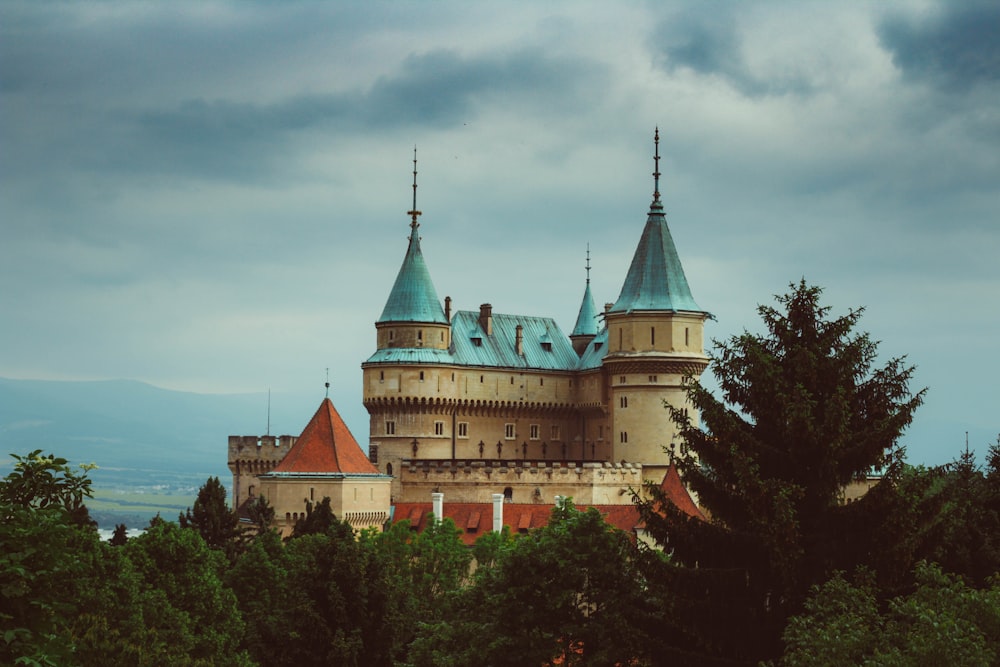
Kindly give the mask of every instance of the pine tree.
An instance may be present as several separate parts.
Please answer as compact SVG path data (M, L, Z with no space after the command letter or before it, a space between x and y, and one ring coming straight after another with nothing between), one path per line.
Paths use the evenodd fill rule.
M877 468L895 475L903 453L897 442L923 397L923 392L911 393L908 387L914 369L898 357L876 367L877 343L856 329L862 310L831 318L829 308L820 304L821 290L802 281L777 300L780 308L761 306L757 309L767 329L764 335L745 333L715 345L712 369L722 395L721 401L696 381L689 384L688 399L700 411L703 427L695 425L680 406L669 407L684 442L677 464L683 478L712 518L707 522L686 517L661 499L641 504L649 533L670 551L672 562L650 574L674 623L659 637L665 654L683 655L687 664L751 663L780 655L780 634L789 615L799 610L810 587L826 580L835 569L851 569L878 547L882 493L870 493L856 503L843 504L843 487Z
M201 488L193 506L178 516L181 528L191 528L196 529L210 548L222 550L233 560L241 547L243 532L239 526L238 515L228 507L226 490L217 477L210 477Z

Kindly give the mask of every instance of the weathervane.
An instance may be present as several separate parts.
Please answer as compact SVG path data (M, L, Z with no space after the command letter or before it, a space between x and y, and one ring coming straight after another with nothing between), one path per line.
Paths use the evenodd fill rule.
M326 371L326 379L325 386L326 392L325 397L328 398L329 396L329 390L330 386L329 377L329 369L327 366Z
M591 268L590 261L590 248L588 242L587 246L586 259L586 282L589 286L590 280L590 272Z

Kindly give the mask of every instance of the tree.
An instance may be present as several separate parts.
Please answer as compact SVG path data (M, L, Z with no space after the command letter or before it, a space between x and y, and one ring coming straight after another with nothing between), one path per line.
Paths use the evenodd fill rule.
M478 569L472 586L461 592L448 617L424 624L410 654L410 664L421 666L455 666L472 664L507 665L634 665L648 657L637 628L645 623L642 616L652 611L646 601L642 578L636 565L637 551L627 535L607 524L595 508L580 513L569 501L554 509L548 525L516 538L508 547L493 551L497 564Z
M862 576L857 584L849 584L840 572L822 586L815 587L804 608L804 613L791 619L784 634L787 649L780 663L786 667L834 667L852 665L879 666L926 665L954 665L983 666L994 665L1000 655L1000 580L995 579L987 590L970 588L956 576L946 574L936 565L920 562L915 569L916 588L912 593L892 599L883 614L879 612L876 591L871 578Z
M181 528L193 528L198 532L210 548L221 550L233 561L241 546L243 531L240 529L238 515L228 507L226 490L217 477L210 477L200 489L193 506L178 516Z
M54 507L61 508L75 525L97 527L90 518L83 499L92 497L91 482L87 473L97 467L93 464L79 464L77 470L70 466L67 460L50 454L43 456L40 449L23 456L10 454L16 461L12 472L7 475L0 486L0 503L6 506L39 509Z
M825 581L835 569L851 570L879 550L887 493L871 492L857 502L844 504L840 495L847 484L873 470L885 469L890 480L899 473L903 453L897 442L923 398L923 391L912 394L908 387L914 369L898 357L876 367L877 343L855 330L863 309L834 318L820 302L821 290L802 281L777 299L780 308L759 306L766 334L745 333L714 345L712 370L722 395L721 401L692 379L686 397L701 414L703 429L690 420L684 406L668 406L683 443L677 469L711 518L708 522L684 516L661 497L640 504L650 534L671 551L671 563L650 573L668 593L670 626L664 630L665 650L683 654L687 662L723 660L751 663L780 654L780 634L789 615L800 610L810 586Z

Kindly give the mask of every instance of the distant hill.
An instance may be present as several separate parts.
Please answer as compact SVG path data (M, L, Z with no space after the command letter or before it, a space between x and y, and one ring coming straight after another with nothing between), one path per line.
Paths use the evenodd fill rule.
M11 461L4 453L23 453L39 449L62 456L76 463L96 462L104 472L114 469L142 470L151 481L155 472L189 475L217 475L227 483L226 445L229 434L260 434L267 424L267 393L218 395L171 391L136 381L126 380L69 382L65 381L15 380L0 378L0 474L6 474ZM272 423L304 425L308 419L311 401L284 400L271 403L297 406L303 414L272 414ZM95 480L105 476L95 472Z

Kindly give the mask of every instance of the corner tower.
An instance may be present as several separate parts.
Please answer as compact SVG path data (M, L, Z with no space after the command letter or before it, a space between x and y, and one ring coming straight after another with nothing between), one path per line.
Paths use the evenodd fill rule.
M604 314L608 335L608 351L602 365L608 380L613 460L643 462L644 478L659 483L666 471L676 439L676 429L663 402L682 409L688 405L683 385L686 377L698 377L709 364L703 348L704 321L711 316L694 301L669 229L659 191L658 128L654 136L654 193L647 219L619 298Z
M590 252L588 243L586 270L587 274L585 290L576 322L570 337L574 350L581 357L590 343L598 335L598 317L590 286Z

